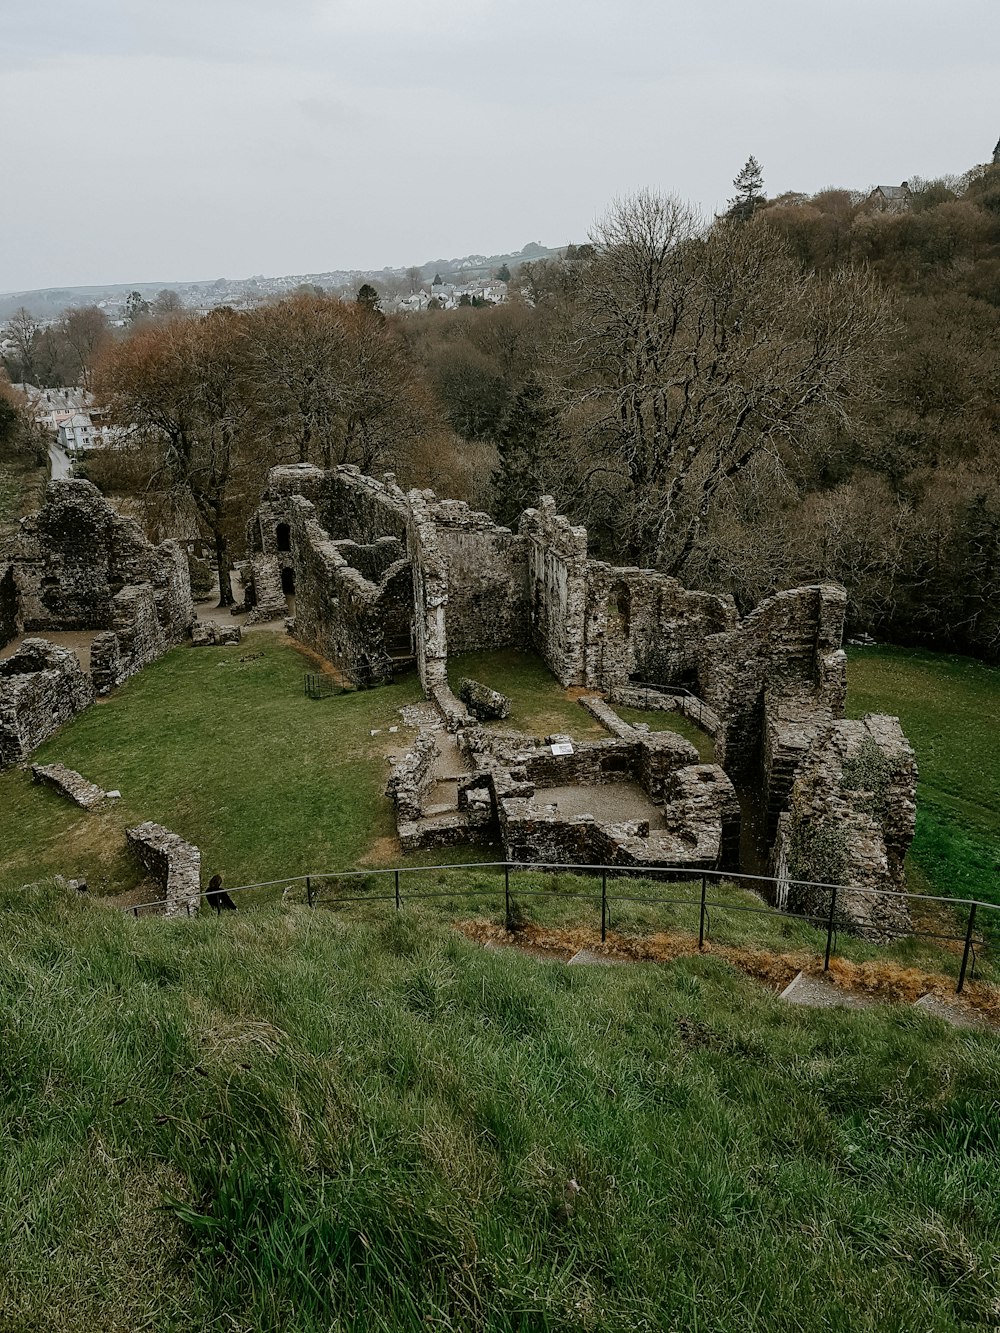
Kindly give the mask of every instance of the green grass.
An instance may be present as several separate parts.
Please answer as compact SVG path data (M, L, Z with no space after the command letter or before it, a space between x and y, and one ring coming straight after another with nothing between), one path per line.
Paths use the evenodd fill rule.
M16 884L51 872L86 876L94 890L118 890L136 883L139 873L124 850L123 827L147 819L160 822L201 848L205 875L221 870L230 884L253 882L319 869L355 866L378 839L394 834L391 807L384 797L387 733L371 739L370 729L399 724L398 706L421 697L416 676L383 689L316 701L303 697L302 676L309 662L270 632L246 635L241 648L176 648L67 726L31 757L38 762L62 762L107 789L121 789L122 801L97 813L83 813L18 770L0 775L0 800L5 826L18 832L0 851L0 879Z
M510 649L459 655L448 660L448 676L452 689L456 690L461 677L468 676L507 695L513 701L509 719L490 725L520 730L532 735L566 734L577 740L605 739L609 733L576 700L588 691L577 689L567 690L558 683L544 662L535 652ZM629 723L646 722L652 730L672 730L694 743L703 759L710 760L713 750L712 739L679 713L631 709L615 706L616 712Z
M368 926L290 907L224 920L136 920L43 889L0 899L0 1009L5 1037L0 1076L0 1326L9 1331L354 1330L722 1330L942 1331L993 1325L1000 1305L997 1262L1000 1045L992 1034L959 1033L908 1008L877 1007L860 1013L793 1010L715 958L686 959L668 967L569 969L507 952L492 955L409 911Z
M40 503L43 488L48 475L47 466L40 467L31 462L13 461L0 461L0 535L13 531L22 516Z
M964 657L887 647L850 650L848 713L855 718L872 711L898 715L917 756L919 776L916 834L910 857L915 888L1000 903L1000 670Z

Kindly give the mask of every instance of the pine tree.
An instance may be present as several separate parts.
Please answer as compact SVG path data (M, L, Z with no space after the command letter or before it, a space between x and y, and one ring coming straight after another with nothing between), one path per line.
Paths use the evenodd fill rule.
M748 220L764 200L762 167L752 154L733 181L736 191L735 197L729 200L729 215L740 220Z

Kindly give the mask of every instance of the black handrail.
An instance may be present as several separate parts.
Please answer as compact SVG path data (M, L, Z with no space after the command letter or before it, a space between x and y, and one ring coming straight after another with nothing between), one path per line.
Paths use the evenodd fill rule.
M404 892L401 886L401 875L480 870L503 872L504 917L510 930L515 893L511 886L511 872L561 872L601 876L600 895L550 889L520 889L520 896L569 898L600 903L602 941L606 936L612 902L690 907L699 913L698 942L702 950L709 932L708 909L804 921L826 931L824 970L829 970L836 934L836 906L839 894L847 893L939 903L951 907L969 907L966 929L962 934L950 935L927 931L910 931L907 936L963 943L963 953L956 992L963 990L971 961L974 976L977 944L984 945L985 937L975 938L975 925L977 910L1000 914L1000 905L978 900L812 881L783 880L789 886L830 890L829 909L820 913L794 912L767 906L738 905L709 898L708 881L729 882L740 887L744 881L778 886L778 878L690 867L662 866L616 866L543 862L492 861L435 865L415 865L318 872L243 885L227 890L230 896L257 890L305 884L305 900L311 909L322 903L321 881L393 876L392 891L384 894L372 893L326 899L331 903L392 902L398 911L404 901L451 897L495 896L502 890L468 888ZM635 879L684 876L699 882L699 896L692 898L607 893L608 877ZM132 914L164 908L164 899L132 906ZM208 889L187 898L187 915L193 915L192 905L210 896Z

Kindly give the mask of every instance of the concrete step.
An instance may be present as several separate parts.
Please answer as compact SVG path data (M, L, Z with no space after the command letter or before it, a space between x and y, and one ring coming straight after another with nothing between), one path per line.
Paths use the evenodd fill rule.
M807 1007L828 1008L836 1007L853 1008L862 1008L870 1006L873 1002L868 998L845 991L823 974L809 974L800 971L781 994L779 998L789 1003Z
M936 994L928 993L921 997L913 1003L913 1007L942 1020L954 1026L972 1029L985 1029L989 1026L984 1019L960 1005L944 999Z

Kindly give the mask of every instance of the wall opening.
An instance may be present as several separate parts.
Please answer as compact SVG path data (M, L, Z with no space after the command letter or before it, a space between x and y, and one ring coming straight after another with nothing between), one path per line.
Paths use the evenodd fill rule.
M287 595L294 595L295 591L295 577L294 570L288 566L281 569L281 582L282 592Z
M278 552L289 552L291 549L291 543L290 524L282 522L277 525L276 530L276 548Z

